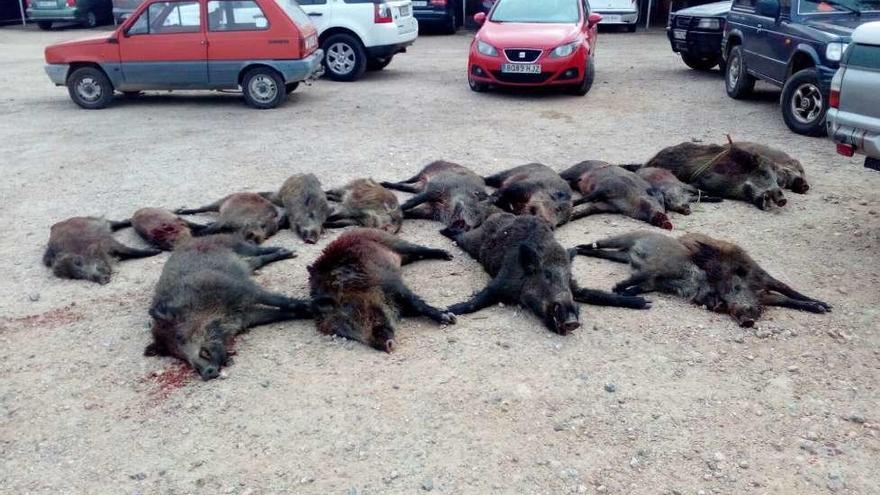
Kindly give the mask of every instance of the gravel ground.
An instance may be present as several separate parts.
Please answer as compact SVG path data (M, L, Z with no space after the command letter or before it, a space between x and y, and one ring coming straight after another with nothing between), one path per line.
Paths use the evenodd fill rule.
M298 90L282 109L251 111L238 96L203 93L156 93L97 112L81 111L42 73L42 49L48 43L85 34L78 30L46 32L8 28L0 30L0 157L4 179L0 186L0 272L0 493L288 493L343 494L418 493L818 494L823 493L877 494L880 486L880 353L878 345L880 175L862 168L861 160L838 157L829 141L796 136L786 129L777 108L778 91L762 86L753 100L739 103L726 97L719 76L690 71L670 52L663 33L601 34L596 85L586 98L543 92L471 93L464 72L468 36L426 36L385 70L351 85L324 81ZM736 139L766 142L801 158L814 187L806 196L790 194L787 207L768 213L738 202L701 205L691 217L672 216L678 232L702 232L741 243L767 270L800 290L835 305L828 316L771 308L755 329L742 330L729 319L659 294L649 312L584 306L582 328L569 337L554 336L518 307L492 307L444 329L422 318L400 324L397 352L389 356L353 343L317 335L310 321L261 327L237 339L238 355L225 380L203 382L171 359L146 358L149 299L167 255L122 263L109 286L56 279L39 263L51 223L77 214L125 218L137 207L199 205L232 191L272 189L294 172L314 171L330 187L357 177L404 179L430 160L445 158L487 173L533 160L561 169L581 159L642 162L662 147L690 139L721 143L728 132ZM406 222L402 237L455 251L456 260L421 262L404 268L404 279L430 302L444 307L482 287L489 277L427 222ZM296 249L300 257L268 267L257 277L262 285L300 297L307 293L305 268L334 236L308 247L286 230L268 242ZM562 227L557 236L567 246L647 226L619 216L599 215ZM582 257L575 262L575 276L586 286L609 288L629 272L624 266ZM132 232L120 232L121 240L139 245Z

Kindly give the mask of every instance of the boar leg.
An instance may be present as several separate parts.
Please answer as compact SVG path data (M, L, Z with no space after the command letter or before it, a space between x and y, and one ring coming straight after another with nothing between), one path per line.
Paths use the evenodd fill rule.
M310 314L273 308L252 308L243 315L243 328L249 328L278 322L304 318L311 316Z
M617 213L619 209L608 203L600 202L598 203L592 203L588 206L572 213L571 217L571 221L595 214L606 213Z
M453 314L442 310L432 306L427 303L420 297L414 293L400 281L396 281L386 287L386 291L392 294L400 306L404 316L425 316L441 324L454 324L456 320Z
M398 238L392 238L391 242L386 244L390 248L402 256L401 264L405 265L419 260L430 259L452 260L453 256L445 250L426 247L405 241Z
M600 249L594 249L589 245L581 245L576 248L578 254L584 256L604 259L621 263L628 264L631 258L627 251L611 251Z
M435 220L435 215L433 209L430 205L420 205L420 206L407 210L403 210L403 218L408 219Z
M354 219L350 218L340 218L342 217L324 223L324 227L329 228L342 228L352 226L356 226L360 224Z
M641 297L616 294L599 290L578 287L574 282L571 288L574 301L592 305L603 306L621 307L632 309L649 309L651 305L650 301Z
M457 315L473 313L490 306L498 302L500 302L501 298L503 282L501 282L501 277L496 277L482 290L472 295L469 300L451 305L448 309L450 312Z
M814 302L819 303L825 306L826 310L830 310L831 306L824 302L814 299L799 292L782 282L769 275L766 275L766 280L765 284L767 289L778 292L792 299L800 301Z
M127 246L115 241L111 247L110 253L123 260L150 257L161 253L162 251L158 249L140 249Z
M400 206L402 210L406 210L414 208L419 205L423 204L429 201L430 199L429 195L425 192L420 192L405 202Z
M612 290L616 293L626 295L636 295L655 290L654 282L652 276L646 272L641 272L634 274L628 278L616 284Z
M187 220L181 219L194 235L200 235L208 225L192 222Z
M240 255L249 257L254 256L258 256L272 254L282 251L289 251L284 248L275 246L260 246L248 241L242 241L233 246L232 248L235 253Z
M722 202L723 198L711 195L707 192L698 189L692 193L693 201L698 202L704 202L711 203Z
M311 303L308 301L291 298L282 294L270 292L255 284L252 284L249 290L255 302L266 306L270 306L293 312L307 318L312 315L311 310Z
M247 261L252 270L257 270L271 263L286 259L295 258L295 254L288 250L282 248L269 253L255 256L247 258Z
M124 228L131 227L131 219L119 221L108 221L110 225L111 231L117 231Z
M197 236L204 236L222 233L234 232L237 229L222 222L213 222L206 225L202 225L197 229L192 231L193 234Z
M207 205L201 207L188 209L186 208L181 208L173 212L179 214L187 215L208 212L214 212L219 211L220 207L226 199L226 197Z
M393 182L381 182L381 185L385 188L404 192L411 193L420 193L423 189L417 184L412 184L405 182L391 183Z
M764 293L761 297L761 302L763 305L785 307L809 312L822 314L830 311L831 306L821 301L815 300L798 300L781 294L771 293Z

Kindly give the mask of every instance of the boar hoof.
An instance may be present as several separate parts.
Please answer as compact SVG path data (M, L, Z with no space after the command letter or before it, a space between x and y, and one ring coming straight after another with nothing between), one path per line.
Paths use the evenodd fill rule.
M281 259L288 259L296 257L297 255L293 252L289 250L284 248L280 248L276 253L280 260Z
M455 315L451 312L441 313L438 321L442 324L452 325L456 323L456 319Z
M831 311L832 307L828 304L824 302L816 300L811 300L813 301L808 301L804 307L805 310L814 313L823 314Z

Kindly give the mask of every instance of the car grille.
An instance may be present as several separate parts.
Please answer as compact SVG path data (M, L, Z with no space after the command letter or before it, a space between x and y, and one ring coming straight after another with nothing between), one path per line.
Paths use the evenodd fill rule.
M693 17L687 16L675 16L675 27L686 28L690 27L691 22Z
M530 63L536 61L540 56L543 50L533 49L505 49L504 51L506 56L509 61L514 62Z
M503 83L511 83L515 84L518 83L527 84L542 83L548 80L552 74L551 72L543 72L539 74L527 74L517 73L513 74L509 73L504 73L500 71L492 71L493 76L499 81Z

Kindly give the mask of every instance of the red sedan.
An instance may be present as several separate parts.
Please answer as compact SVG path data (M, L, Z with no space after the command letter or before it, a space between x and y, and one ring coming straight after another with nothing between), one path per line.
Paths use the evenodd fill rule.
M519 86L565 86L578 95L584 95L590 90L594 77L594 60L597 37L597 26L602 17L598 14L590 12L589 5L585 0L499 0L488 14L478 13L474 18L481 27L471 44L468 65L468 77L470 88L478 93L487 90L490 85Z

